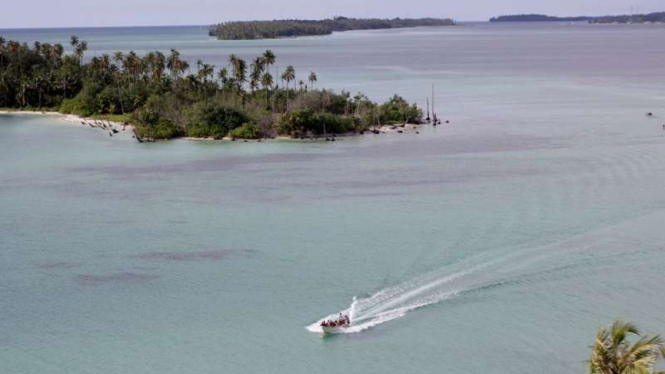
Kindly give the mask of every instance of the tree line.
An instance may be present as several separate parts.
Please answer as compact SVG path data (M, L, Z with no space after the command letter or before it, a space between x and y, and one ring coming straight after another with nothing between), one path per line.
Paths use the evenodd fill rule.
M665 23L665 12L656 12L656 13L628 15L597 17L590 21L590 23L602 24L609 23L618 23L622 24L635 23Z
M0 107L45 109L86 116L105 115L134 125L141 136L158 139L165 139L184 136L221 138L227 136L242 138L272 137L277 135L306 136L364 130L381 124L398 123L421 123L422 110L397 95L382 104L377 104L361 93L352 96L349 92L336 93L329 90L316 88L318 77L314 71L301 76L290 64L281 72L272 73L278 57L269 49L249 62L233 54L229 56L227 65L219 68L200 60L190 65L175 48L168 54L156 51L140 55L132 51L127 53L119 52L86 58L87 43L72 35L69 42L72 52L66 54L63 45L36 42L32 45L0 39Z
M222 40L239 40L266 39L316 35L328 35L336 31L401 28L423 26L451 26L456 23L450 19L429 18L409 19L396 18L392 19L361 19L341 17L336 17L331 19L317 20L283 20L261 21L235 21L222 23L212 26L209 31L210 35Z
M490 18L490 22L588 22L593 24L616 23L624 24L629 23L665 23L665 12L658 12L656 13L628 15L604 16L588 16L566 17L557 17L540 14L530 14L508 15Z

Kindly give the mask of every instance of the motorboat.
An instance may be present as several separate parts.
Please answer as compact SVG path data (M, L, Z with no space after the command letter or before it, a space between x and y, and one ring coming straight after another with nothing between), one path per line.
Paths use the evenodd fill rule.
M319 325L321 329L324 334L331 334L343 332L346 329L351 326L351 322L348 316L343 316L336 320L328 320L322 321Z

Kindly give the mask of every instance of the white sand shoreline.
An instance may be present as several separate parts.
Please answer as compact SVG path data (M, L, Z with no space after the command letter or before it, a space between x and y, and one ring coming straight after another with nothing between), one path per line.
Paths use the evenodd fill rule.
M70 114L64 114L52 111L37 111L2 109L0 114L35 115L42 115L58 117L63 122L71 124L87 125L107 130L116 128L130 131L134 131L134 126L113 121L96 119ZM418 128L424 125L404 124L399 125L381 125L364 132L372 135L374 129L379 133L400 133L404 131L413 132L418 132ZM222 139L216 139L209 137L204 138L186 137L181 137L181 139L196 141L217 141L221 140L230 141L234 141L229 136ZM277 140L301 140L300 138L280 135L272 139ZM336 135L337 138L359 136L363 133L345 133ZM303 140L314 140L326 138L323 135L312 137L304 137ZM247 140L251 142L258 142L270 140L270 138L261 139ZM242 139L236 139L239 141L246 141Z
M42 115L58 117L64 122L75 124L98 126L102 124L105 126L118 127L122 128L124 125L127 130L132 131L134 126L128 124L126 125L120 122L106 120L102 120L70 114L64 114L52 111L39 111L17 110L5 110L0 110L0 114L32 115Z

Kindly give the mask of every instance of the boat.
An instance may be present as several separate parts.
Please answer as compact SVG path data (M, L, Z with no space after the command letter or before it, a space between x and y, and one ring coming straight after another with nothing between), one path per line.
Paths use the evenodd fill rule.
M342 332L351 326L351 322L348 316L344 316L337 320L333 320L323 321L318 325L322 328L321 329L324 334L333 334Z
M325 334L333 334L343 332L344 330L350 326L350 324L346 323L342 323L344 324L333 326L325 326L321 325L322 332Z

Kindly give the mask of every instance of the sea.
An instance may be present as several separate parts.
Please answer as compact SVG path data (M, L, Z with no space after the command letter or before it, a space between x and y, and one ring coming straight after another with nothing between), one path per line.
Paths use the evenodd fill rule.
M278 70L293 64L297 78L305 81L311 70L319 75L315 87L364 93L377 102L398 94L426 109L428 100L443 124L412 131L342 138L335 142L276 140L249 142L179 140L139 144L127 132L114 135L52 116L0 114L0 372L9 374L356 373L462 373L471 374L584 373L597 328L619 319L634 322L647 334L665 332L665 25L595 25L560 23L497 24L464 22L461 26L343 32L325 36L275 40L219 41L208 36L206 26L168 27L0 30L4 39L67 44L71 34L89 42L88 58L103 53L176 49L194 66L198 59L222 68L232 53L248 60L268 49L276 53ZM339 334L321 335L319 321L348 313L353 325Z

